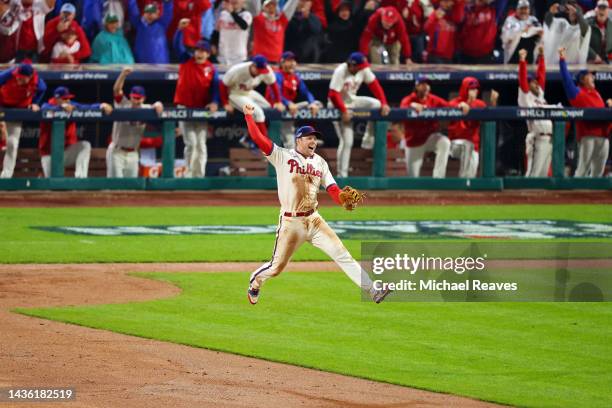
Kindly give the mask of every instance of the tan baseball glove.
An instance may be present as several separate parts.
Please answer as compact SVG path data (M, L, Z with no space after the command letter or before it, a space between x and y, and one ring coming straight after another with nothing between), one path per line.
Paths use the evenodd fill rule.
M366 194L362 193L350 186L345 186L340 193L339 196L342 205L346 210L351 211L355 209L358 204L362 202Z

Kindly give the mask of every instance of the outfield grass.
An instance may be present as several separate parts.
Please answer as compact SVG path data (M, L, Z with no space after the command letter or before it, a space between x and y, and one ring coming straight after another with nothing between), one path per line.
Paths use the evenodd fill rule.
M2 251L1 263L139 262L249 261L263 261L269 258L273 244L273 235L201 235L179 236L131 236L107 237L68 235L31 229L32 226L119 226L142 225L245 225L252 224L276 225L278 216L278 207L141 207L117 207L113 208L0 208L0 247ZM490 206L439 206L363 207L354 212L347 212L337 207L324 207L320 211L327 220L485 220L538 219L612 222L612 212L607 205L494 205ZM306 244L295 255L294 260L327 260L326 255ZM360 249L358 240L345 240L346 247L358 258Z
M21 313L144 337L224 351L350 375L514 405L545 407L612 407L612 394L608 391L612 380L612 303L406 303L388 302L378 305L361 301L357 289L341 273L286 273L266 283L258 305L253 308L246 299L247 274L167 274L155 273L144 276L169 282L184 289L178 297L163 300L116 305L19 310Z

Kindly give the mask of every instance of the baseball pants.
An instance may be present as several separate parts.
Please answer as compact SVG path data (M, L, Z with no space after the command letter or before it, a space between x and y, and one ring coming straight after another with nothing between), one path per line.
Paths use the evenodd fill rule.
M12 178L16 162L19 143L22 127L22 123L18 122L6 122L7 132L5 156L4 156L2 172L0 174L0 178Z
M184 143L184 158L186 163L187 171L185 177L189 178L194 177L204 177L207 163L207 146L208 124L205 122L190 122L182 121L178 123L181 130Z
M527 169L525 175L527 177L547 177L552 157L552 137L549 135L537 134L531 132L527 134L526 141L526 147Z
M458 177L463 178L472 178L476 177L478 171L479 157L479 153L475 150L474 145L471 141L462 139L456 139L451 141L450 152L450 157L460 160L460 165Z
M87 178L88 174L88 170L91 152L91 146L89 142L85 141L80 141L71 145L64 150L64 167L73 166L75 167L75 178ZM44 177L47 178L51 175L51 155L45 155L41 157L41 164L43 169Z
M407 147L405 151L406 153L406 159L407 173L408 177L419 177L425 152L435 152L435 159L433 173L433 178L445 178L447 165L451 143L447 136L440 133L434 133L429 136L427 140L423 145L414 147Z
M271 106L269 102L259 93L253 90L252 90L245 94L230 94L229 99L232 105L241 112L244 105L248 103L254 105L255 109L253 116L254 120L259 123L265 122L265 115L262 108L270 108Z
M339 139L339 144L337 152L337 175L340 177L348 177L351 152L354 140L354 134L353 123L345 124L341 121L335 121L333 124ZM347 109L381 109L381 103L378 99L364 96L354 96L350 102L345 101ZM366 131L362 141L362 148L372 148L374 139L373 128L373 122L368 122ZM333 108L331 101L327 106Z
M251 288L259 289L265 281L272 277L279 275L285 268L295 251L305 242L309 242L314 246L320 249L333 259L336 263L355 284L368 292L372 287L372 282L367 273L363 271L360 265L350 254L336 234L317 211L306 217L288 217L281 215L279 221L274 248L271 260L263 265L252 273L250 279Z
M105 157L106 161L106 167L107 171L106 174L107 178L115 177L113 176L112 161L112 153L114 149L114 142L110 142L107 148Z
M119 148L115 148L111 153L111 165L112 173L111 177L122 178L134 178L138 177L139 169L139 155L138 151L126 151Z
M369 49L370 49L369 55L371 64L384 64L383 58L382 54L384 49L388 55L388 64L392 65L396 65L400 64L400 59L401 45L399 41L397 41L391 44L385 44L379 39L375 38L371 40Z
M586 136L588 137L583 137L579 143L579 154L577 166L574 177L600 177L603 175L609 152L609 138Z

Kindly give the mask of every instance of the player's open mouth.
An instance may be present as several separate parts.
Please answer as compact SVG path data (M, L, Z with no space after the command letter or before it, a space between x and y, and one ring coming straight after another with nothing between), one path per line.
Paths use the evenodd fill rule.
M312 146L308 146L309 151L310 153L314 153L316 146L317 145L310 145Z

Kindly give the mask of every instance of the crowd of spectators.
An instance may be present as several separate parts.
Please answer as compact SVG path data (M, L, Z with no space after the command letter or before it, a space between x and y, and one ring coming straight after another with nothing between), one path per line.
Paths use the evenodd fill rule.
M566 47L568 63L609 63L612 58L612 22L609 10L612 0L286 0L0 0L0 64L25 60L62 64L94 63L107 64L155 63L159 64L178 62L177 32L182 31L182 46L192 50L200 38L210 42L213 62L229 65L244 61L251 55L262 54L271 62L279 62L283 51L293 51L300 63L336 63L345 61L351 52L359 50L373 62L382 64L441 63L486 64L519 62L518 50L528 50L527 61L534 62L534 51L542 44L546 62L558 63L557 48Z

